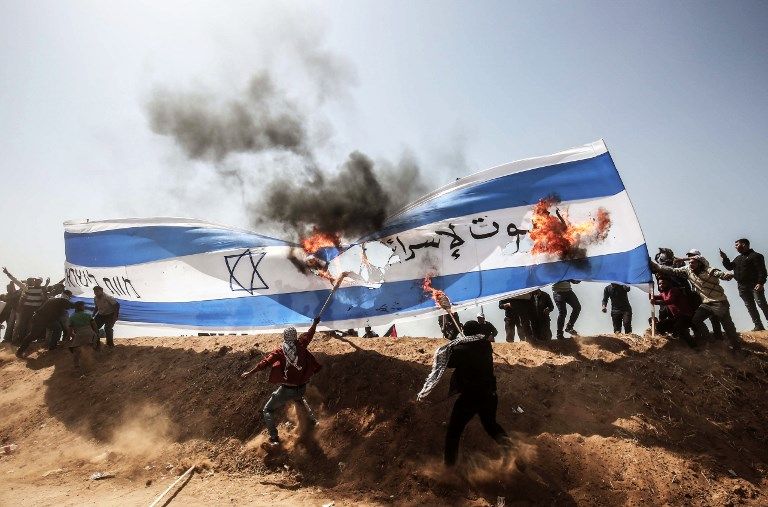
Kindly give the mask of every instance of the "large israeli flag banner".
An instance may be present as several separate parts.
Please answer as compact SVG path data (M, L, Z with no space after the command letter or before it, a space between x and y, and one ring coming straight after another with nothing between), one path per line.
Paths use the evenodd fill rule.
M472 306L568 279L617 282L637 285L651 282L645 240L628 195L604 142L599 141L552 155L513 162L468 176L426 195L387 220L383 229L355 242L347 252L331 252L331 272L357 264L356 274L347 278L323 316L323 325L332 329L377 325L426 316L439 310L421 287L425 276L432 276L432 286L445 291L457 308ZM65 222L66 286L77 296L90 299L97 284L121 302L120 322L222 330L273 330L289 325L308 325L329 294L331 283L316 274L298 269L292 254L298 245L251 232L191 219L160 218ZM369 266L361 252L387 252L377 268Z

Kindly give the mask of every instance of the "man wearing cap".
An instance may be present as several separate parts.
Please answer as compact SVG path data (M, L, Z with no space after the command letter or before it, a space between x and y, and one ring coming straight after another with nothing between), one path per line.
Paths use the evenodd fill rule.
M767 276L765 261L763 255L751 249L749 240L744 237L735 241L735 248L740 254L731 261L721 249L720 254L724 268L732 271L737 282L739 294L743 301L754 324L754 331L761 331L765 330L758 311L758 306L768 320L768 304L766 300L764 288Z
M477 316L477 321L480 325L481 329L481 334L483 334L489 341L494 342L495 338L498 334L498 331L493 324L487 321L483 313L479 313Z
M735 353L741 349L740 339L730 314L729 302L719 281L733 279L733 275L711 267L706 259L701 256L691 255L688 267L674 268L659 265L655 261L650 262L652 272L670 275L684 276L689 280L693 288L702 298L702 304L695 310L692 320L692 324L698 336L707 336L708 332L704 324L705 320L711 316L717 316L724 327L725 333L731 343L731 348Z
M313 337L320 319L316 317L308 331L298 336L295 327L288 327L283 331L283 344L267 355L253 368L241 374L243 379L258 371L270 367L269 382L280 385L270 396L262 411L263 418L269 433L269 445L278 447L280 440L274 420L273 412L291 400L295 401L299 407L304 409L313 428L317 423L317 418L304 396L307 384L313 375L320 370L321 366L307 348Z
M712 335L717 340L723 340L723 335L722 326L719 319L716 315L712 315L709 317L712 327ZM688 261L693 258L702 255L699 249L690 249L686 255L687 259L680 261ZM694 291L697 296L697 300L695 303L696 309L701 303L701 297L698 292ZM695 327L694 330L700 340L706 339L706 335L701 335Z

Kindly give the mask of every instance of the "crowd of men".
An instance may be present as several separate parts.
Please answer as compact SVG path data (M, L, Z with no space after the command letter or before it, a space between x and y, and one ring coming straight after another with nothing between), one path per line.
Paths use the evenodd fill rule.
M79 365L79 346L88 345L98 349L101 344L99 331L103 328L107 346L114 347L113 328L119 316L119 303L112 297L104 293L101 287L94 287L93 312L86 312L82 301L76 303L71 301L72 293L64 288L64 279L51 286L49 278L44 281L39 277L30 277L23 281L17 278L4 267L2 272L10 279L6 293L0 296L3 307L0 311L0 325L6 325L2 341L19 347L16 352L17 357L23 357L32 343L41 342L51 351L63 344L73 353L76 366Z
M754 324L754 331L765 330L759 311L768 319L768 303L765 296L766 270L764 256L752 250L748 239L742 238L734 242L738 255L732 260L723 250L719 251L724 271L713 267L699 250L692 249L683 257L677 257L669 248L662 248L651 262L651 270L655 273L658 291L651 299L651 304L659 306L659 316L654 322L657 332L674 336L694 347L711 339L720 340L727 338L732 348L740 349L740 342L730 312L730 305L720 282L735 279L738 291ZM4 306L0 312L0 325L5 324L4 341L19 346L17 355L22 355L33 341L43 341L47 349L54 349L72 333L68 315L75 305L69 301L72 294L64 290L64 279L50 286L50 279L31 277L22 282L3 267L9 281L6 294L0 296ZM552 339L551 313L557 308L555 339L578 336L575 326L583 308L573 286L581 281L570 279L552 284L552 297L542 289L500 300L498 306L504 313L504 338L507 342L520 341L546 341ZM602 312L610 314L614 333L632 333L632 308L628 296L631 287L617 283L610 283L603 289ZM119 315L119 303L96 286L92 317L96 335L93 339L93 347L100 347L99 333L104 335L108 346L114 346L113 327ZM438 322L443 336L452 340L459 336L462 326L458 313L440 315ZM499 330L481 313L476 316L482 334L494 342ZM359 337L357 330L333 331L336 336ZM362 335L366 338L378 337L368 325ZM385 336L397 335L392 326Z
M651 304L659 306L659 316L650 322L658 333L671 335L695 347L707 341L727 339L732 350L740 350L740 340L730 313L730 305L720 281L736 280L741 297L754 324L753 332L765 330L759 311L768 319L768 303L765 296L766 270L764 257L752 249L748 239L740 238L734 245L738 255L732 260L720 249L720 255L723 267L731 273L711 266L698 249L691 249L684 257L677 257L669 248L661 248L650 264L656 279L658 293L651 297ZM506 342L535 340L544 341L552 338L550 313L557 307L556 339L579 335L574 327L581 312L581 303L572 286L581 281L569 279L555 283L552 287L552 297L541 289L501 300L497 305L504 311L505 337ZM632 307L628 297L630 286L611 282L603 289L602 312L610 314L614 333L632 333ZM443 336L453 341L460 333L461 324L458 313L440 315L438 322ZM492 341L497 333L481 312L477 319L484 327L483 333ZM711 332L705 323L708 319L712 328Z

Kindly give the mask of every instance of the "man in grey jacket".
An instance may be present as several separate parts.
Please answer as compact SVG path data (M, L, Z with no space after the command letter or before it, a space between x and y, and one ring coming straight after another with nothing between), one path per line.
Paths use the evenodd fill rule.
M731 344L731 349L735 352L741 350L741 343L730 313L730 306L723 288L720 284L720 280L733 280L733 275L711 267L706 259L701 256L694 256L689 258L688 266L677 268L662 266L651 260L651 270L655 273L661 273L674 276L684 277L688 279L694 291L702 297L702 303L695 311L692 320L692 324L698 336L703 337L710 335L703 321L714 315L719 319Z

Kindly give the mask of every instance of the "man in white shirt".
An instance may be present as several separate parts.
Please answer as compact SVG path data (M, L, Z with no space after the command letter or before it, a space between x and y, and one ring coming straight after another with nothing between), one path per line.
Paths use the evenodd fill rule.
M96 286L94 289L94 305L95 309L94 318L96 324L97 330L104 326L107 346L114 347L113 334L113 327L118 318L120 305L112 296L105 294L102 287ZM100 337L96 344L97 350L100 346Z

